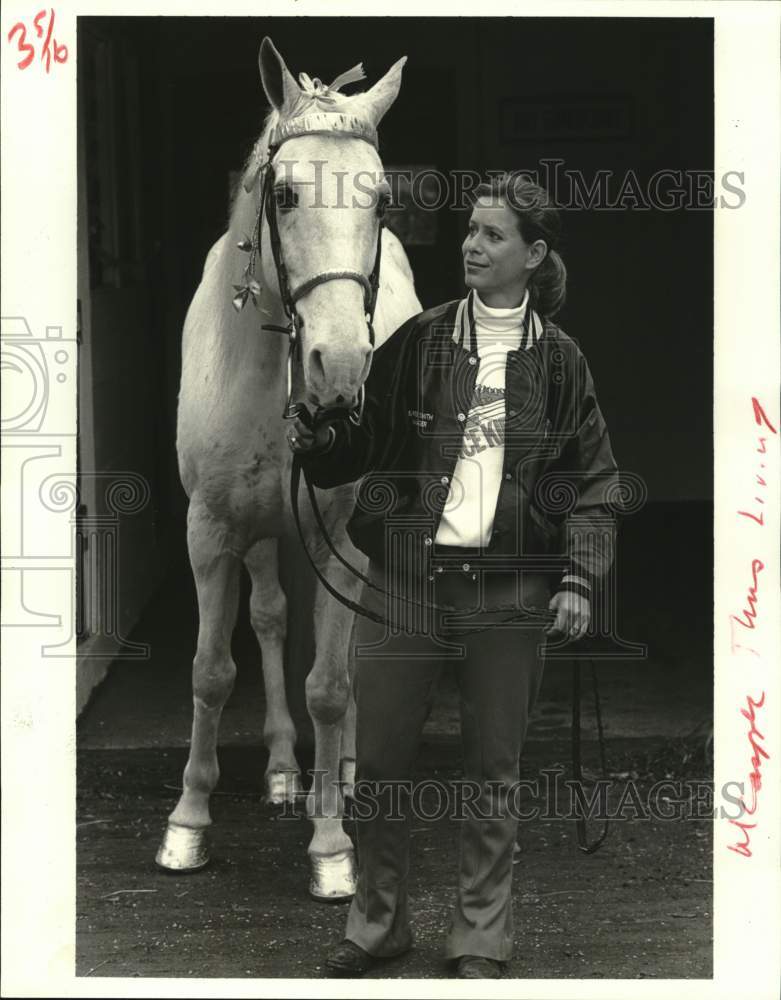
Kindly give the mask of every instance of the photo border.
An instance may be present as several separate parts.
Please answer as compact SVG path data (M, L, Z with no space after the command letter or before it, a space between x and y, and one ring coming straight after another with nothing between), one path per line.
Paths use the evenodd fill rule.
M504 980L480 987L444 980L363 980L362 996L471 996L556 998L697 997L776 997L780 972L777 942L781 939L779 858L781 726L781 606L779 600L779 439L756 422L756 399L774 428L779 428L779 121L781 117L778 63L781 9L775 2L584 2L483 3L480 16L713 18L715 23L715 177L734 169L745 173L745 202L739 210L715 209L714 517L715 787L736 778L750 780L752 750L746 699L765 697L754 718L767 752L748 858L728 849L740 838L725 819L714 822L714 980ZM19 594L32 615L71 615L74 585L72 529L26 489L19 457L4 436L2 750L3 808L3 995L22 996L219 997L344 995L344 983L319 979L176 979L75 977L75 638L70 659L41 656L41 632L9 623L5 613ZM38 7L8 2L2 13L3 317L23 317L34 340L61 339L67 356L49 402L57 418L28 448L59 449L63 476L75 479L77 270L76 17L82 15L258 15L257 4L142 3L56 3L56 39L68 47L70 58L47 73L16 70L17 54L5 38L15 21L32 19ZM751 635L753 653L734 649L734 619L745 607L754 565L757 616ZM768 438L762 526L737 513L753 502L759 436ZM278 0L273 15L326 16L322 5L308 0ZM383 6L338 2L328 6L327 16L386 14ZM394 5L395 16L421 15L421 4L402 0ZM473 15L464 4L455 4L445 12L432 7L426 16ZM24 517L24 536L37 540L34 555L24 550L18 532ZM34 584L24 590L25 575L35 569Z

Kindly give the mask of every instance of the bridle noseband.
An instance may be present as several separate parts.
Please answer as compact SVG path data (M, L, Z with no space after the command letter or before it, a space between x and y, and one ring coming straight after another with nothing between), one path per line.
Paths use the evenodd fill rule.
M271 250L278 281L280 298L288 322L286 326L263 324L260 329L283 333L288 336L289 344L287 367L287 398L283 415L284 419L301 418L311 424L346 416L354 423L359 424L362 416L365 389L361 386L357 405L350 410L318 410L314 415L310 414L304 402L293 402L293 367L296 351L300 352L300 329L302 321L295 305L298 301L319 285L336 280L352 280L359 284L363 291L365 316L368 328L370 346L374 349L375 335L373 323L378 293L381 261L383 218L379 218L377 242L373 267L369 276L353 269L328 269L313 275L292 289L282 249L276 206L273 195L274 160L283 143L299 134L335 134L335 129L326 127L305 128L305 133L272 135L265 162L257 168L256 176L261 178L262 189L255 230L252 241L244 240L238 247L251 253L250 262L244 273L246 285L234 286L238 292L233 302L237 309L242 309L250 294L254 301L260 289L252 274L261 245L263 218L268 224ZM376 149L376 135L364 130L347 131L343 128L336 130L336 134L346 134L369 143Z

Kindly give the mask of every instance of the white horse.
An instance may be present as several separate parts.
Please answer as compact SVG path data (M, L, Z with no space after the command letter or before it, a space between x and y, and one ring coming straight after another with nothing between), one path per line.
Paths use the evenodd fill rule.
M210 824L209 797L218 780L217 745L219 719L236 675L229 645L237 614L240 566L243 560L252 580L250 618L261 648L267 710L263 734L270 755L265 777L268 800L278 803L294 798L301 788L294 748L296 733L286 703L283 668L288 606L277 573L277 540L291 531L290 456L283 417L288 391L288 342L282 334L261 329L261 323L287 326L265 218L261 218L257 276L248 271L248 240L257 230L264 178L272 182L281 249L291 289L298 289L316 275L327 277L298 298L300 360L292 365L292 398L325 407L354 407L370 366L372 349L361 277L371 275L379 235L382 240L380 281L374 320L377 346L420 308L406 255L397 239L378 224L377 204L389 194L373 132L398 95L404 58L368 91L345 97L337 88L364 77L359 66L327 86L302 74L298 85L269 39L262 40L259 58L261 80L272 109L249 161L232 208L228 232L212 247L185 322L177 440L180 476L188 496L187 543L198 596L199 628L193 667L194 719L182 794L171 816L156 862L178 872L200 868L209 860L204 832ZM306 699L315 733L315 782L306 804L315 829L308 850L313 870L310 893L320 899L347 898L354 892L353 846L342 826L341 779L348 787L354 778L354 703L349 705L348 647L353 615L318 586L314 606L303 610L314 624L316 656L306 680ZM365 570L365 559L351 545L343 529L354 502L353 485L319 494L326 523L337 545L354 564ZM305 540L319 568L345 594L357 599L358 584L329 553L308 516L304 521ZM271 148L273 177L261 170Z

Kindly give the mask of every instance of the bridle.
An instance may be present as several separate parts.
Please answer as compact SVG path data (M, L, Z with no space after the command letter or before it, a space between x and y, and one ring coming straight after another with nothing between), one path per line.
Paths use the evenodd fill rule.
M303 401L293 402L293 365L298 351L300 357L300 318L295 304L317 286L333 280L352 280L360 285L364 294L364 306L371 348L375 346L374 319L380 276L383 218L379 218L374 264L368 277L355 269L328 269L313 275L292 289L281 245L276 207L272 193L274 185L274 160L284 142L298 135L332 134L336 131L365 141L377 148L376 133L361 123L340 114L341 124L337 129L326 127L321 115L311 115L311 127L277 126L270 139L265 161L258 165L251 179L252 187L260 178L262 189L253 239L240 242L238 247L251 255L244 273L244 284L235 286L234 306L241 311L250 296L255 303L260 287L254 276L255 263L260 254L263 219L268 223L271 250L287 325L262 324L260 329L284 334L288 337L287 396L283 417L287 420L298 418L311 429L321 422L346 418L359 425L362 417L365 393L362 385L357 406L348 412L344 408L320 409L311 414ZM293 453L290 492L294 520L304 552L315 574L328 593L350 610L386 626L399 627L396 623L342 594L319 569L307 545L301 522L298 500L302 467L299 454ZM350 563L335 546L320 511L313 485L304 469L303 476L315 522L327 546L338 562L367 587L398 602L428 611L453 611L432 603L419 601L386 591ZM556 616L546 608L528 608L479 626L459 629L458 635L479 633L495 627L523 620L538 626L551 623ZM578 660L573 660L572 745L573 774L576 782L582 783L580 736L580 673ZM608 819L596 841L588 842L585 816L577 815L576 830L579 849L589 855L601 846L608 832ZM594 662L590 661L602 772L606 774L602 720Z
M312 416L303 401L293 402L293 367L297 354L300 362L300 329L302 321L295 305L298 301L319 285L336 280L351 280L361 285L370 345L373 351L375 344L374 319L379 285L384 217L378 213L378 228L374 262L369 276L350 268L330 269L319 272L292 288L281 244L276 203L274 197L274 161L283 143L300 135L339 134L357 138L377 149L376 132L358 120L340 114L338 122L327 123L332 115L310 115L299 120L299 124L291 128L292 123L277 126L271 134L265 161L256 168L253 183L260 178L262 189L253 240L240 243L238 247L251 253L250 261L244 273L246 285L234 286L238 293L233 301L237 309L241 309L251 294L253 302L260 289L253 275L256 260L260 253L263 219L267 222L271 250L279 288L280 299L288 325L262 324L261 329L285 334L288 338L287 379L287 397L283 415L284 419L309 418L315 424L325 420L346 417L356 424L361 422L364 400L364 386L360 387L357 405L348 411L338 408L330 410L320 409Z

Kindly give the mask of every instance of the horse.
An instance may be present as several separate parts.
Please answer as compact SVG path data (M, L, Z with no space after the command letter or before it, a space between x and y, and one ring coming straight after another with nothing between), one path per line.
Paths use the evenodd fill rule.
M399 94L404 56L370 89L345 96L339 88L365 78L360 64L327 85L302 73L297 83L270 38L263 38L258 59L262 86L271 107L232 202L228 231L211 248L184 323L176 442L180 477L188 498L187 543L197 594L199 624L193 667L193 723L182 793L171 815L155 861L165 870L194 871L208 863L209 798L218 781L217 741L220 717L236 675L229 645L238 610L240 566L244 563L251 579L250 619L261 650L266 709L263 737L268 750L266 800L280 805L303 793L295 754L296 731L286 703L283 664L288 605L278 577L278 544L292 533L290 478L292 456L286 442L285 416L297 400L324 410L343 408L356 420L362 391L374 349L420 308L411 269L400 242L380 221L390 193L376 146L376 128ZM349 899L356 888L353 845L342 824L344 799L354 780L355 707L350 694L349 642L354 616L317 584L313 606L291 609L314 622L315 658L304 685L315 736L315 777L305 803L314 828L308 851L311 867L310 894L319 901ZM354 565L365 568L366 560L350 543L344 528L356 498L353 484L317 495L329 534ZM319 570L346 595L356 599L359 583L327 550L310 515L302 520L302 538ZM378 285L369 308L366 294L373 263L379 266Z

